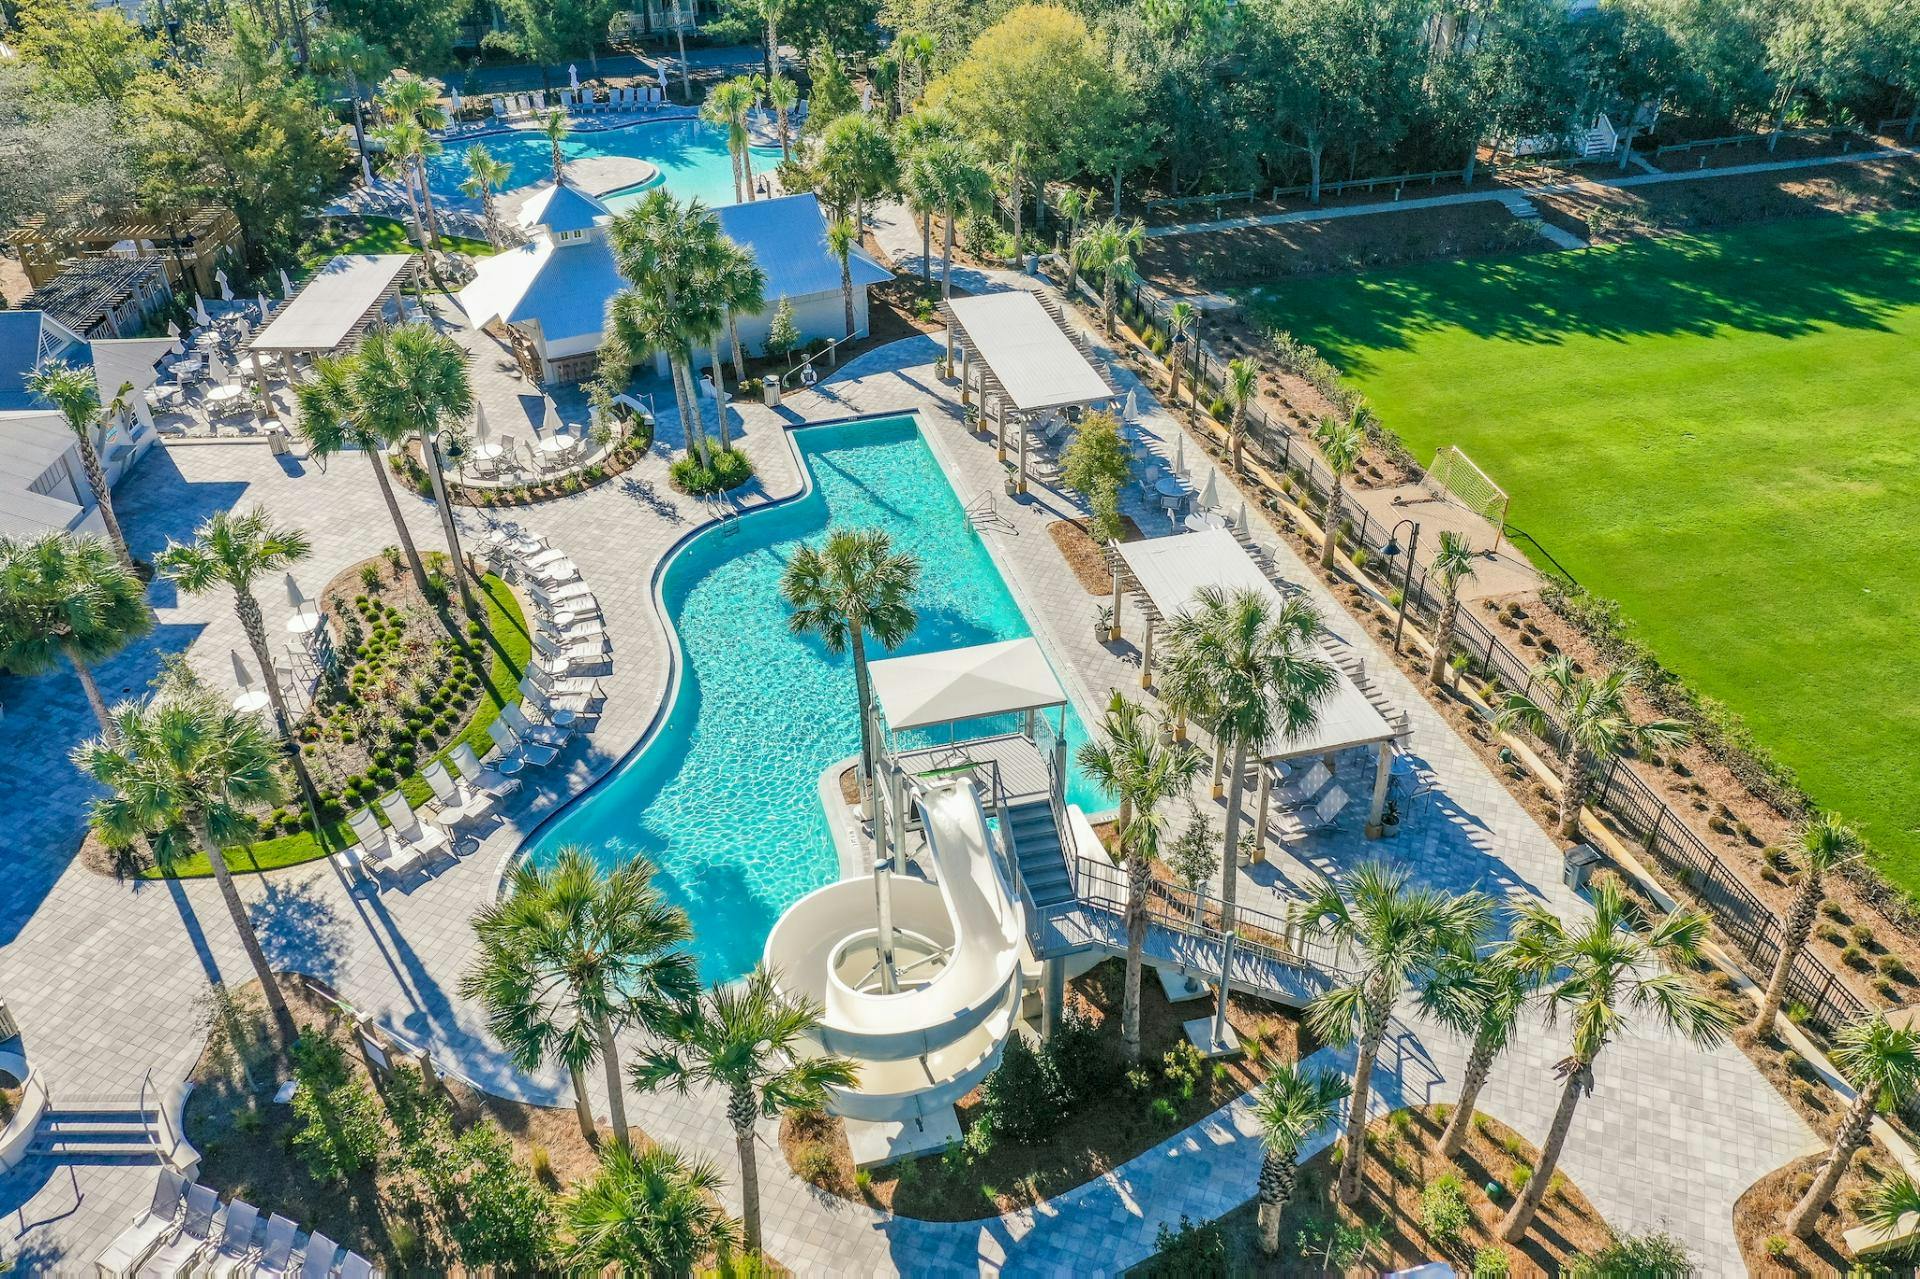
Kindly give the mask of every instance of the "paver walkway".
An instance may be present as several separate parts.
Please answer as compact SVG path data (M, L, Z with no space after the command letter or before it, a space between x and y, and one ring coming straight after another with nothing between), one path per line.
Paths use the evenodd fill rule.
M647 732L667 688L665 632L650 590L661 559L709 513L665 486L666 449L679 439L669 410L656 452L618 482L513 514L573 556L602 603L615 654L606 712L591 738L533 781L477 853L409 891L353 892L323 864L245 881L243 892L277 962L328 979L363 1009L491 1090L544 1103L562 1100L560 1078L517 1074L489 1045L482 1018L456 994L471 948L469 917L495 893L504 860L543 816L622 758ZM13 765L0 780L0 811L8 814L10 889L0 907L0 982L56 1092L130 1092L149 1068L162 1083L182 1077L202 1044L198 1004L210 976L246 974L209 882L122 886L71 862L88 794L63 757L91 725L73 680L1 682L0 750ZM771 1125L763 1126L761 1167L769 1251L801 1274L1107 1273L1145 1257L1159 1223L1216 1215L1249 1194L1258 1155L1237 1102L1115 1172L1028 1214L942 1225L893 1218L828 1197L796 1180L780 1160ZM1712 1273L1737 1273L1729 1216L1734 1197L1756 1176L1809 1147L1811 1134L1734 1049L1703 1053L1644 1026L1615 1041L1568 1150L1566 1169L1617 1227L1665 1225L1689 1241ZM1276 898L1310 866L1334 869L1387 850L1430 882L1541 897L1563 913L1585 908L1558 884L1558 850L1417 695L1375 658L1396 698L1413 713L1415 745L1445 786L1447 805L1385 849L1343 832L1244 877L1243 899ZM345 457L324 471L238 445L156 452L126 488L122 513L138 553L149 554L211 510L259 502L313 534L316 554L300 576L312 588L392 539L364 460ZM873 351L778 410L742 405L735 430L760 469L749 505L795 493L800 483L784 424L916 409L957 492L968 495L999 480L992 446L966 433L950 388L932 376L938 343L917 338ZM1097 644L1089 624L1094 603L1054 549L1044 525L1074 510L1068 499L1038 489L1031 505L1000 504L1007 522L984 536L1084 713L1136 679L1128 647ZM148 1191L150 1169L32 1163L0 1179L0 1208L15 1225L0 1240L44 1268L77 1271ZM166 651L186 651L198 671L219 682L238 634L223 598L180 599L163 585L153 595L161 629L103 673L110 691L138 691ZM1398 1026L1380 1086L1385 1100L1441 1100L1451 1095L1463 1047L1412 1018ZM1491 1086L1485 1105L1527 1133L1543 1133L1552 1102L1556 1037L1529 1034ZM717 1097L629 1097L633 1120L660 1140L725 1156L732 1146ZM477 345L476 380L492 415L512 413L524 394ZM1357 644L1371 644L1281 546L1282 571L1317 595L1335 629ZM404 498L409 522L424 547L438 541L427 504ZM1175 426L1156 411L1147 425L1169 442ZM1166 521L1132 511L1151 532Z

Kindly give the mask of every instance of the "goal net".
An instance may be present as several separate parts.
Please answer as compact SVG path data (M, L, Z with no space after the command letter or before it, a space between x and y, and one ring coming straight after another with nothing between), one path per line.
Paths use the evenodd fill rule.
M1450 501L1488 521L1494 529L1494 550L1498 549L1508 509L1509 495L1456 446L1448 445L1440 448L1427 472L1427 483L1437 497Z

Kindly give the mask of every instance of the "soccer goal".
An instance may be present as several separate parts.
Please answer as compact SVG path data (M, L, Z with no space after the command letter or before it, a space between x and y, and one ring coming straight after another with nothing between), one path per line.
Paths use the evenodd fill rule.
M1498 485L1459 448L1449 445L1440 448L1427 472L1427 481L1437 497L1454 503L1487 520L1496 532L1492 552L1499 551L1510 496Z

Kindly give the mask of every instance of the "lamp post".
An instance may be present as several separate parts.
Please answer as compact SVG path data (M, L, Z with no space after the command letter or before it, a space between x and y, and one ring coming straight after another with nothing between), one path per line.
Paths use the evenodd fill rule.
M1390 530L1389 538L1382 550L1382 555L1390 559L1399 555L1401 550L1396 537L1402 526L1410 528L1410 537L1393 639L1393 649L1396 654L1401 651L1403 630L1411 577L1416 560L1420 524L1409 517L1403 519Z

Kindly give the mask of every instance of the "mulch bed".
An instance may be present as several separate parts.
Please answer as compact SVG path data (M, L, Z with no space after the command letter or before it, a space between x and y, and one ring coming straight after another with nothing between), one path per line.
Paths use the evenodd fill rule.
M1375 1120L1368 1130L1369 1157L1360 1200L1354 1209L1339 1203L1334 1155L1338 1142L1302 1165L1297 1188L1282 1217L1280 1257L1269 1259L1259 1252L1255 1204L1251 1201L1220 1219L1227 1238L1230 1273L1268 1275L1318 1273L1302 1256L1301 1235L1336 1219L1346 1225L1382 1225L1383 1237L1365 1253L1366 1273L1406 1268L1439 1258L1448 1259L1461 1274L1471 1273L1476 1248L1497 1247L1506 1254L1514 1276L1556 1275L1570 1256L1603 1248L1610 1238L1607 1226L1578 1187L1559 1174L1544 1200L1526 1242L1516 1247L1498 1243L1498 1226L1511 1202L1516 1170L1523 1162L1530 1173L1538 1158L1538 1150L1501 1122L1478 1114L1461 1155L1449 1165L1434 1150L1444 1126L1445 1106L1409 1108ZM1471 1217L1466 1228L1452 1240L1432 1240L1421 1227L1421 1196L1431 1181L1451 1166L1465 1184ZM1485 1190L1490 1182L1505 1188L1497 1202Z
M1109 596L1112 591L1112 571L1108 563L1105 548L1095 540L1084 521L1063 519L1052 522L1046 527L1049 535L1088 594L1094 596ZM1123 535L1121 540L1130 543L1146 536L1131 517L1122 515Z
M1144 1094L1122 1083L1102 1100L1065 1114L1047 1142L1028 1146L998 1140L978 1158L924 1156L873 1169L865 1179L856 1177L841 1122L832 1116L790 1117L782 1123L781 1142L790 1164L823 1189L861 1203L924 1220L964 1221L1029 1207L1107 1173L1261 1082L1274 1062L1292 1062L1313 1051L1293 1011L1263 1001L1232 997L1227 1016L1244 1043L1262 1043L1259 1061L1242 1056L1210 1064L1190 1098L1183 1100L1159 1087L1162 1056L1186 1041L1182 1023L1214 1012L1210 995L1170 1005L1149 968L1142 979L1142 1066L1154 1076L1155 1086ZM1119 1015L1125 964L1114 958L1069 983L1069 1003L1097 1023L1101 1044L1120 1061ZM963 1131L974 1125L981 1105L977 1089L958 1106ZM1173 1114L1151 1114L1150 1109L1160 1098L1172 1101Z
M1856 1210L1871 1188L1896 1172L1889 1157L1869 1146L1857 1153L1826 1212L1822 1213L1812 1237L1803 1241L1786 1234L1784 1223L1826 1157L1824 1152L1795 1161L1762 1177L1742 1195L1734 1207L1734 1226L1745 1263L1750 1274L1822 1276L1853 1273L1854 1264L1843 1240L1844 1232L1861 1224ZM1895 1273L1911 1271L1896 1266Z

